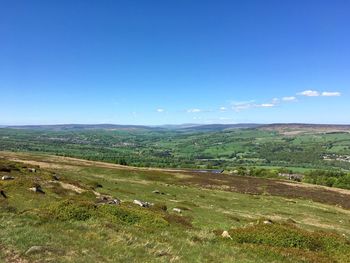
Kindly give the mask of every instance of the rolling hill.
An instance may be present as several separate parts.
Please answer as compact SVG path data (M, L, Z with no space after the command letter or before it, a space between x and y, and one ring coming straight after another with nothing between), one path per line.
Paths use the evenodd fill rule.
M0 174L10 179L0 181L1 196L0 201L0 259L5 262L118 262L133 261L136 257L139 262L325 262L348 262L350 254L350 191L281 180L243 177L226 174L213 174L178 170L130 167L113 164L40 154L0 152ZM140 207L135 200L142 201L145 207Z

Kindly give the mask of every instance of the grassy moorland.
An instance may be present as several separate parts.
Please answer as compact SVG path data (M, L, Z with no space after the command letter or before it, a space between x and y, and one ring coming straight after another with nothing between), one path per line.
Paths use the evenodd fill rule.
M230 175L131 167L42 154L1 152L0 167L1 176L13 176L13 180L0 181L0 188L6 197L0 195L0 260L7 262L219 262L350 262L350 191L281 180ZM140 207L132 203L136 199L155 203L150 208ZM103 197L122 200L121 204L103 204ZM44 193L30 191L33 186L40 187ZM172 208L179 208L181 213L175 212ZM227 237L222 237L223 231L227 231Z

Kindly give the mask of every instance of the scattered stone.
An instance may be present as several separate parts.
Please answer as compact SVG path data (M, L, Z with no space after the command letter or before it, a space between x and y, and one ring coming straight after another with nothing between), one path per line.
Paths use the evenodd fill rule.
M122 200L116 199L111 199L113 200L109 200L108 203L108 204L119 205L120 205L121 201Z
M146 202L138 200L134 200L133 203L142 207L149 207L153 205L153 203Z
M52 177L54 180L59 181L60 180L59 176L58 176L54 174Z
M265 220L264 219L263 224L272 224L274 223L270 220Z
M45 193L42 189L40 185L36 186L33 186L35 187L29 188L29 189L34 192L45 194Z
M99 199L98 203L103 204L119 205L121 202L122 201L117 198L113 198L109 196L101 196Z
M106 202L110 199L106 196L102 196L98 199L101 199L98 201L102 202Z
M163 192L158 191L160 190L155 190L151 192L157 194L165 195L165 193Z
M222 231L224 232L220 235L224 238L228 238L232 239L232 238L228 232L229 231Z
M35 173L36 171L36 169L34 168L28 168L28 171L31 172Z
M14 180L15 178L11 176L5 175L4 177L3 175L1 179L4 180Z
M42 246L33 246L29 248L25 253L27 255L34 254L46 251L46 248Z
M2 190L0 190L1 197L2 195L4 198L8 198L7 197L4 191Z
M178 213L182 213L182 210L178 208L173 208L173 211Z

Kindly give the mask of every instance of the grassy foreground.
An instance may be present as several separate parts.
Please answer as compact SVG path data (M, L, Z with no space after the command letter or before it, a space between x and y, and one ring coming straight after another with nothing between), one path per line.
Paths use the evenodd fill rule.
M350 211L346 206L350 198L350 191L300 184L292 184L269 179L243 178L226 175L195 174L187 172L135 168L68 158L40 155L0 152L0 176L13 176L13 180L0 181L0 188L6 197L0 195L0 261L7 262L276 262L350 262ZM131 202L135 199L155 203L149 208L139 207ZM103 204L102 199L121 199L121 205ZM40 186L45 193L34 192L28 189ZM174 212L173 208L181 208L181 213ZM330 201L316 196L327 196ZM227 231L227 237L222 237L223 231Z

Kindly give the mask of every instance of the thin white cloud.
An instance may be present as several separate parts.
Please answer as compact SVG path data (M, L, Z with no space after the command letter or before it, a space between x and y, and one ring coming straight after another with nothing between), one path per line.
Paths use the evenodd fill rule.
M277 98L277 97L273 98L268 102L260 103L256 103L256 101L254 100L238 102L231 102L231 109L237 112L254 108L271 108L276 107L280 105L285 102L298 102L298 98L295 96L284 96L286 97ZM318 97L322 96L326 97L341 96L341 92L330 92L328 91L324 92L320 92L316 90L307 90L297 93L298 96L314 97ZM219 110L223 112L227 110L227 108L225 107L220 107Z
M255 107L255 105L254 100L250 100L252 101L248 101L236 102L232 103L232 109L238 112L244 110L249 109Z
M270 108L276 106L276 104L270 103L263 103L255 106L265 108Z
M193 109L188 109L187 112L190 113L197 113L202 112L202 110L197 108L191 108Z
M312 90L304 90L306 91L299 92L297 95L305 96L310 97L315 97L320 96L320 93L318 91Z
M321 92L314 90L306 90L297 94L298 95L312 97L316 97L320 96L327 97L341 96L341 93L339 92L331 92L329 91Z
M283 101L296 101L296 97L294 96L285 96L287 97L283 97L282 100Z
M341 93L339 92L322 92L322 94L321 95L326 97L341 96Z
M165 109L161 108L159 108L155 110L159 113L161 113L165 112Z
M274 107L279 103L279 99L275 98L269 103L265 103L257 104L254 100L245 102L241 102L233 103L232 108L234 110L238 112L249 109L254 108L270 108Z

